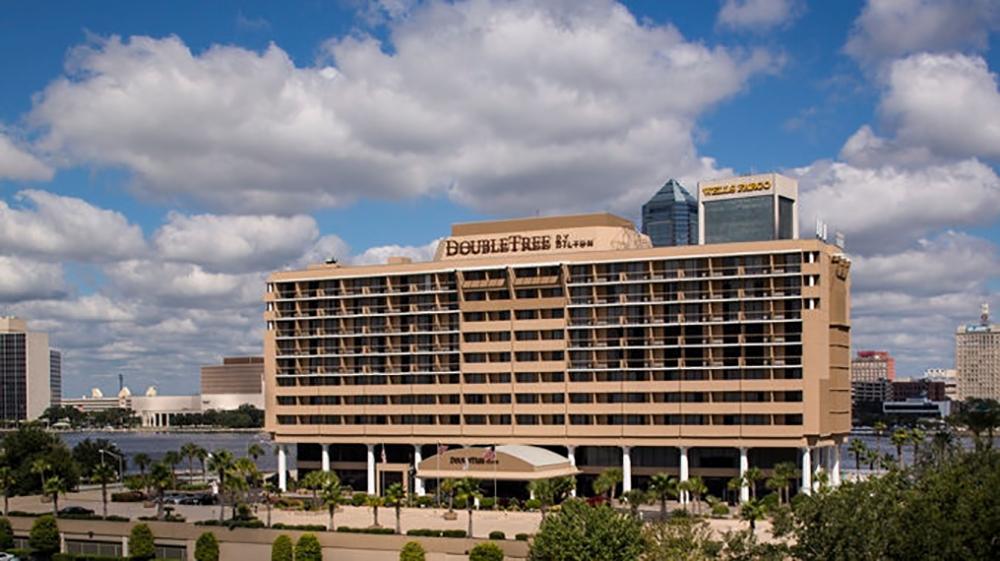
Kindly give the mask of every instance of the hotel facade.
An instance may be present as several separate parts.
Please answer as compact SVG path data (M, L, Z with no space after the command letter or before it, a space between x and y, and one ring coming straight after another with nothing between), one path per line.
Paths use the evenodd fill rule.
M610 466L623 470L623 490L643 486L650 476L664 471L682 479L701 475L714 495L722 496L727 481L755 465L766 473L778 463L793 462L802 469L801 489L809 491L821 466L839 484L839 448L851 427L849 261L838 248L818 240L782 240L654 248L630 221L606 213L454 225L432 261L416 263L400 257L380 265L346 266L333 263L271 274L267 282L265 352L266 428L279 446L279 484L284 488L293 448L298 470L333 469L352 487L375 493L391 481L401 481L417 493L427 492L439 478L471 475L501 483L503 495L523 492L523 481L552 474L576 474L580 493L589 493L591 479Z

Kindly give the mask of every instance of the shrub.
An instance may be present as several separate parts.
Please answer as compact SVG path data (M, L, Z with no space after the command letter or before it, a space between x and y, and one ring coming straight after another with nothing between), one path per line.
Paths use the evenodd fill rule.
M529 541L530 535L526 533L517 533L515 536L515 540L520 541Z
M395 530L392 528L370 527L366 528L358 528L343 526L336 527L336 532L347 533L358 533L369 534L388 535L395 534Z
M125 516L113 515L109 515L103 519L107 521L124 522L128 522L131 520Z
M424 548L417 542L412 541L406 543L400 551L399 561L425 561L426 557Z
M476 545L470 552L469 561L503 561L504 557L504 553L502 549L494 543L488 542L484 542Z
M356 507L365 506L367 499L368 495L365 493L355 493L351 498L351 504Z
M209 532L205 532L200 535L197 540L195 546L195 557L196 561L219 561L219 544L213 533Z
M604 561L633 561L639 558L643 551L642 540L643 523L639 518L630 514L618 512L605 504L592 507L582 500L572 499L563 503L560 511L549 516L542 522L538 532L531 541L530 559L600 559Z
M496 500L492 497L488 497L480 500L480 509L485 510L493 510L496 504Z
M32 525L29 536L29 545L32 551L45 557L49 557L53 554L58 552L60 548L60 538L59 531L56 519L50 515L44 515L37 518Z
M730 511L729 507L723 502L718 502L712 506L711 511L711 515L714 517L724 517L728 515Z
M13 538L14 536L12 526L8 518L0 518L0 549L5 550L15 547Z
M412 529L408 531L407 530L406 535L410 536L425 537L441 537L441 530L425 529Z
M7 516L28 517L37 517L47 515L46 513L20 511L14 510L10 510L12 511L8 511Z
M311 533L306 533L300 537L295 547L295 561L322 561L322 551L321 546L316 536Z
M126 491L124 492L117 492L109 494L111 502L142 502L145 498L143 493L139 491Z
M301 531L326 531L326 526L318 524L294 524L276 523L271 526L272 529L300 530Z
M451 538L464 538L468 536L466 530L456 530L450 529L448 530L444 530L440 533L442 537Z
M541 501L537 499L528 499L524 504L526 510L539 510L541 507Z
M293 545L291 539L288 535L282 534L277 537L272 544L271 561L293 561L294 556L293 549Z
M492 540L505 540L506 536L504 532L500 531L491 531L489 534L489 539Z
M141 523L134 526L131 530L129 540L129 552L132 559L139 560L146 560L153 559L155 554L154 537L152 532L148 525Z
M426 496L421 496L417 497L415 503L417 507L422 508L428 508L433 506L434 502L433 497L424 495Z
M459 510L466 509L467 505L468 505L468 501L466 497L456 497L453 502L454 508Z

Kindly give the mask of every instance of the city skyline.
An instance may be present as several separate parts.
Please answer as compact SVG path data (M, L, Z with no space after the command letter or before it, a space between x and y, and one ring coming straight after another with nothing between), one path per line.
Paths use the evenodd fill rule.
M0 30L0 66L10 78L0 94L0 314L24 317L63 352L63 395L81 395L93 387L116 387L119 372L135 387L155 385L164 393L196 393L199 367L231 355L261 355L266 273L335 257L350 263L380 262L397 253L426 261L452 222L610 210L639 223L641 206L671 177L695 192L698 182L739 173L781 172L800 181L801 237L810 238L816 215L846 235L853 270L853 347L890 350L903 377L954 364L954 329L976 321L981 301L1000 306L1000 180L997 9L987 1L918 2L896 9L879 2L810 3L787 0L753 0L674 6L645 2L344 2L327 6L247 4L132 6L112 3L101 15L67 3L59 20L39 27L44 6L12 6Z

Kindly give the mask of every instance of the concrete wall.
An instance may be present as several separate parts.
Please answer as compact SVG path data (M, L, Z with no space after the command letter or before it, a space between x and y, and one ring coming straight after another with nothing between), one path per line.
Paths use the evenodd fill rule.
M27 349L26 356L27 361L26 365L27 375L26 397L27 401L26 412L27 420L37 420L51 404L50 367L50 352L48 335L44 333L30 332L26 334Z
M426 549L428 561L464 561L468 559L467 551L483 540L354 534L329 532L314 532L323 548L323 559L330 561L397 561L400 550L407 541L417 541ZM295 542L305 532L262 529L229 529L168 522L147 522L156 538L156 543L168 545L186 545L188 561L194 561L194 547L198 536L204 532L211 531L220 543L220 560L264 561L270 558L271 543L281 534L286 534ZM59 519L58 524L64 539L103 541L118 541L129 535L131 529L137 522L115 522ZM510 561L526 559L528 550L527 542L497 541ZM27 536L35 518L10 517L15 536Z

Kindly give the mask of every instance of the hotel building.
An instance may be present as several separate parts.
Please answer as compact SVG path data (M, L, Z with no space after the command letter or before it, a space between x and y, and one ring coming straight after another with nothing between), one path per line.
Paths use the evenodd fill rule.
M958 397L963 400L973 398L1000 400L1000 324L990 323L988 304L983 304L979 323L960 326L956 332L956 349L955 353L958 385Z
M839 447L851 429L849 302L849 262L840 249L819 240L790 240L655 248L629 221L609 213L456 224L431 261L416 263L400 257L379 265L347 266L334 263L273 273L267 281L265 352L266 428L279 446L279 485L285 487L289 448L296 450L298 470L334 469L348 485L373 493L390 480L400 480L422 493L439 478L471 476L510 482L502 492L524 490L523 479L575 472L580 492L589 492L591 479L610 466L623 469L625 491L657 473L703 477L714 495L721 496L728 480L754 466L768 472L777 462L793 462L802 467L802 489L810 491L817 467L824 466L839 483Z

